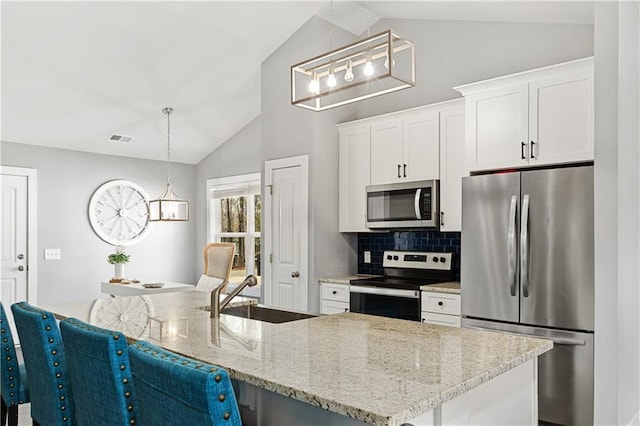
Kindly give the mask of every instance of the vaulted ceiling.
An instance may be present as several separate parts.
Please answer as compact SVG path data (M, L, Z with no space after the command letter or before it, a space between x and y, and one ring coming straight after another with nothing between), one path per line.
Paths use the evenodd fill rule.
M329 2L305 1L226 1L166 2L162 1L64 2L3 1L1 5L2 60L1 65L1 140L5 141L140 158L166 160L166 117L160 112L164 106L172 106L172 161L195 164L260 114L260 64L314 14L329 20ZM591 2L561 1L460 2L452 1L372 1L369 6L374 20L380 18L569 23L593 24L593 6ZM336 24L356 34L366 31L366 2L335 1L333 17ZM135 137L127 144L106 140L113 133ZM310 57L320 52L309 52Z

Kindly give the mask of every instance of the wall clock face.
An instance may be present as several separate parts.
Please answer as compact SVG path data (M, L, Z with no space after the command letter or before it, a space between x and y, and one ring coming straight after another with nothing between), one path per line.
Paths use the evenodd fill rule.
M105 183L96 190L92 196L89 205L89 217L91 225L98 236L109 244L127 246L139 241L149 229L149 198L145 190L135 183L124 180L114 180Z

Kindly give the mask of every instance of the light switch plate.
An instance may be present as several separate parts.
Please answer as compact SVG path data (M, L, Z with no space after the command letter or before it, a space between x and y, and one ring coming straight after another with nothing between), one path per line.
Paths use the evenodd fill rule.
M364 251L364 263L371 263L371 252L369 251Z
M44 249L44 259L47 260L60 260L61 258L61 250L59 249Z

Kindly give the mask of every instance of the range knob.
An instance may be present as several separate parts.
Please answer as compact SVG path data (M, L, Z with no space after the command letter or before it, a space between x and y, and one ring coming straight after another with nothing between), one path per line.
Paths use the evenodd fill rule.
M444 262L442 263L446 262L446 261L445 257L440 257L440 262Z
M393 260L399 260L399 257L396 255L394 255L393 258Z
M391 255L387 255L387 260L392 260L392 256Z
M435 256L432 258L433 262L437 263L438 261L439 263L439 258Z

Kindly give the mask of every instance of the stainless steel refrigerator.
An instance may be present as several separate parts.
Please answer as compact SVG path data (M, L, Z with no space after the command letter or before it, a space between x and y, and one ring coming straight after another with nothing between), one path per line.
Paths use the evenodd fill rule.
M539 358L539 417L541 421L564 425L593 425L593 340L594 318L594 236L593 165L582 166L500 173L467 177L462 182L463 204L461 250L462 327L499 330L549 338L554 341L554 349Z

